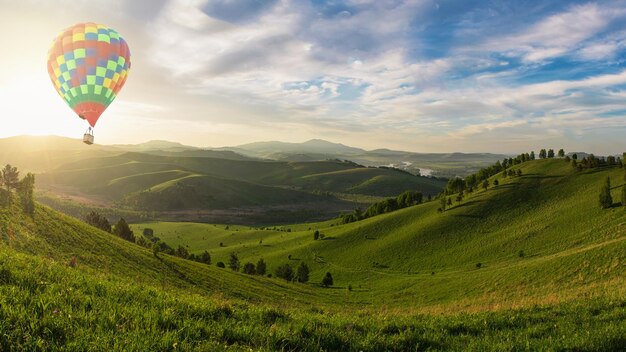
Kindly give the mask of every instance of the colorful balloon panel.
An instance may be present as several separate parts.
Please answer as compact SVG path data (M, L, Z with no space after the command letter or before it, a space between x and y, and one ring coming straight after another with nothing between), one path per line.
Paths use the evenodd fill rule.
M73 26L62 32L54 41L49 51L48 60L48 73L56 90L59 94L76 113L80 117L87 120L93 128L99 117L115 98L126 81L130 67L130 52L126 41L114 30L104 25L92 23L82 23Z

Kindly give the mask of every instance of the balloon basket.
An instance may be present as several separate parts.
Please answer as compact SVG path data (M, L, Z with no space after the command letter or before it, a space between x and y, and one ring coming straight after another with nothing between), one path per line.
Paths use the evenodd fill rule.
M92 134L86 133L85 133L83 138L83 142L88 145L92 145L94 142L94 136Z

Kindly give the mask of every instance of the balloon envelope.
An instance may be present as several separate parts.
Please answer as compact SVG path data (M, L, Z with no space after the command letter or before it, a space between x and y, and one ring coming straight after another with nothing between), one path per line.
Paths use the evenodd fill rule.
M114 30L104 25L92 23L81 23L68 28L55 38L48 55L48 72L54 86L59 94L76 113L80 117L87 120L93 128L99 117L115 98L125 82L130 68L130 52L126 41Z

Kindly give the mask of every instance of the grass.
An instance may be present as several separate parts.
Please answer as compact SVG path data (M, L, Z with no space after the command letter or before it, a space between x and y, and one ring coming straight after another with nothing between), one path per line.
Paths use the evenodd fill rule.
M502 179L500 186L475 192L442 214L436 211L439 202L431 202L343 226L333 221L287 225L269 229L244 226L183 223L143 223L132 226L138 233L146 226L171 245L184 245L196 253L208 249L215 261L226 261L230 252L237 252L242 263L264 257L271 273L279 264L307 262L311 268L311 284L297 284L278 279L246 275L165 255L154 257L151 252L39 205L33 218L22 215L17 205L0 209L0 349L51 350L175 350L373 350L573 350L602 351L619 350L626 344L626 284L624 280L626 257L626 212L620 206L601 211L595 198L606 175L613 179L613 195L616 200L625 170L613 168L576 172L561 160L538 160L521 165L524 176ZM326 289L318 284L327 270L332 272L336 286ZM313 241L313 231L318 229L326 239Z

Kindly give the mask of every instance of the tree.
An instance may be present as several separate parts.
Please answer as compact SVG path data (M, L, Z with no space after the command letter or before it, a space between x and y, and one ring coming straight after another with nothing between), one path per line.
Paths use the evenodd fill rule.
M35 177L32 173L28 173L18 184L17 189L20 199L23 211L27 214L33 215L35 209L34 194Z
M622 206L626 207L626 184L622 186L621 198L621 202Z
M452 205L452 200L449 196L447 199L447 205L450 206Z
M181 258L186 259L189 257L189 253L185 247L181 245L179 245L176 251L176 256L177 256Z
M293 277L293 270L289 264L283 264L277 268L275 273L277 277L282 278L287 281L292 281Z
M530 160L535 160L535 155L534 151L531 151L530 156L529 155Z
M607 177L605 182L601 188L599 198L599 200L601 208L605 209L611 207L613 202L612 200L610 188L611 188L610 183L610 179L611 178Z
M0 177L1 183L5 186L6 190L10 192L11 190L16 188L19 184L19 172L16 167L13 167L8 163L1 172Z
M482 183L482 187L485 191L489 186L489 180L485 179Z
M319 238L320 233L319 230L315 230L314 235L314 240L318 240Z
M309 269L307 265L303 262L302 261L297 269L296 276L298 282L304 283L309 281Z
M565 154L564 149L559 149L558 153L558 157L562 158L563 156L564 158Z
M328 287L333 285L334 283L332 276L330 272L327 272L325 276L322 281L322 285L325 287Z
M611 166L615 166L617 164L616 159L614 156L608 156L606 160L607 164L607 165Z
M253 263L249 262L247 262L243 267L242 272L249 275L255 275L257 272Z
M135 237L133 231L132 231L127 223L124 218L120 218L120 219L114 228L113 233L119 237L133 243L135 242Z
M225 268L225 264L224 263L220 261L221 262L217 262L216 265L217 267L221 268Z
M518 169L516 174L517 174L518 177L522 176L522 170L520 169Z
M572 156L573 161L574 160L577 160L578 158L578 156L575 152Z
M160 251L160 245L159 247L158 243L154 243L152 246L152 251L154 256L158 258L158 254Z
M455 200L459 203L462 201L464 196L463 191L462 191L458 193Z
M143 234L146 238L151 239L154 235L154 230L150 228L144 228L143 230Z
M446 197L442 195L440 198L440 209L443 211L447 210L446 209Z
M577 169L578 165L576 159L572 158L571 163L572 168Z
M495 185L493 186L498 186L499 184L499 182L496 178L496 180L494 180L493 184Z
M545 149L541 149L539 154L539 158L541 159L545 159L547 155L546 151Z
M554 158L555 154L553 149L549 149L548 152L547 157L550 158Z
M229 268L234 271L239 271L240 265L240 263L237 255L234 252L230 254L229 263Z
M200 262L201 262L205 264L210 265L211 263L211 257L209 253L205 250L200 256Z
M110 233L112 229L111 230L111 225L109 222L107 218L98 213L94 211L90 211L87 215L85 219L85 222L92 226L93 226L102 230Z
M257 263L256 268L257 274L260 275L265 275L266 271L266 265L265 261L261 258Z

